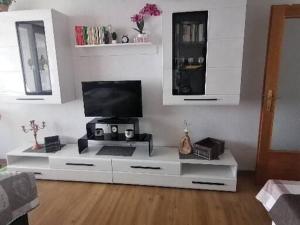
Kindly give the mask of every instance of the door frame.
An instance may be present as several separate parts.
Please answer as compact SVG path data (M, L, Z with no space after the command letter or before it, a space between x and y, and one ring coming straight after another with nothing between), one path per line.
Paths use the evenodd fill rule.
M260 184L264 183L269 179L277 179L300 180L300 152L284 151L272 151L271 148L272 132L274 116L274 106L277 98L280 63L281 57L285 23L284 22L286 18L300 18L300 5L273 5L271 8L271 15L270 20L267 51L265 72L260 121L259 131L258 146L256 169L256 182Z

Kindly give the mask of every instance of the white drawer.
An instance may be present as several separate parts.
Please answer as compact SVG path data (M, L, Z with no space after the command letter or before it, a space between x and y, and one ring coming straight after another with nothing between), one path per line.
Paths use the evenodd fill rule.
M112 172L108 172L90 171L80 171L72 170L68 171L52 170L50 175L49 179L54 180L74 181L93 182L108 183L112 183Z
M236 181L218 182L207 179L193 178L188 178L180 176L166 176L150 174L136 174L121 172L113 172L113 183L128 184L142 185L151 186L176 187L180 188L201 189L208 190L231 191L236 191Z
M56 169L73 170L95 171L112 171L111 166L111 160L109 159L93 159L69 158L62 158L50 157L49 161L51 170L52 169Z
M50 177L51 171L49 169L33 168L25 168L10 166L8 166L7 169L8 171L15 172L25 172L34 173L36 179L50 179Z
M134 173L155 174L161 174L176 175L180 175L180 164L179 162L175 162L157 161L153 162L149 160L130 160L116 159L112 159L112 163L113 171L116 172L127 172Z
M203 178L201 177L186 177L182 176L178 182L178 186L181 187L185 188L198 189L212 190L227 191L231 191L235 192L236 190L236 180L232 179L233 180L225 179Z
M94 182L107 183L112 183L112 172L87 171L79 171L73 170L65 171L67 170L40 169L18 168L10 167L9 166L8 171L25 172L30 172L35 174L36 179L48 180L52 180L73 181Z

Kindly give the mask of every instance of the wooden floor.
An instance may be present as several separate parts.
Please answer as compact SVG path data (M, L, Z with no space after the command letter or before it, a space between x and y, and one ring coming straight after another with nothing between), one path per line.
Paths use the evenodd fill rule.
M238 193L234 193L194 190L138 186L97 184L72 182L38 181L38 189L41 203L39 207L30 213L30 225L271 225L271 221L263 208L256 200L255 196L259 188L254 185L254 177L250 174L244 174L239 177Z

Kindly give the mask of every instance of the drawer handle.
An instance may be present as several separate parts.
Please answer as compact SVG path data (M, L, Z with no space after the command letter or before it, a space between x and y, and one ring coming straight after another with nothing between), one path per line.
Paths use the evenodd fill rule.
M34 175L42 175L42 173L40 172L34 172Z
M142 169L155 170L159 170L162 168L160 167L152 167L138 166L131 166L131 168L136 169Z
M46 100L43 98L17 98L16 100L24 101L37 100Z
M184 101L217 101L220 99L215 98L212 98L208 99L184 99Z
M94 164L90 164L80 163L66 163L66 165L73 166L86 166L90 167L94 166Z
M214 185L225 186L225 184L223 183L218 183L208 182L204 182L192 181L193 184L199 184L210 185Z

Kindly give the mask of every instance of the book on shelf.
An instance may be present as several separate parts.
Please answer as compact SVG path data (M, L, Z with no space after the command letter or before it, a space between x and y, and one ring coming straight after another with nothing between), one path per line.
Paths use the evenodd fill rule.
M182 30L183 28L183 33L182 38L183 42L190 42L191 40L191 24L184 24Z
M197 24L191 23L193 24L183 24L182 27L182 41L186 43L193 42L191 43L199 42L203 42L204 40L204 24ZM178 28L176 26L176 36L177 34L177 30Z
M76 45L99 45L104 43L103 40L105 28L101 26L75 26L75 33Z
M85 44L83 34L83 27L81 26L75 26L76 43L78 45L83 45Z
M204 24L199 24L198 29L198 42L203 42L204 40Z

